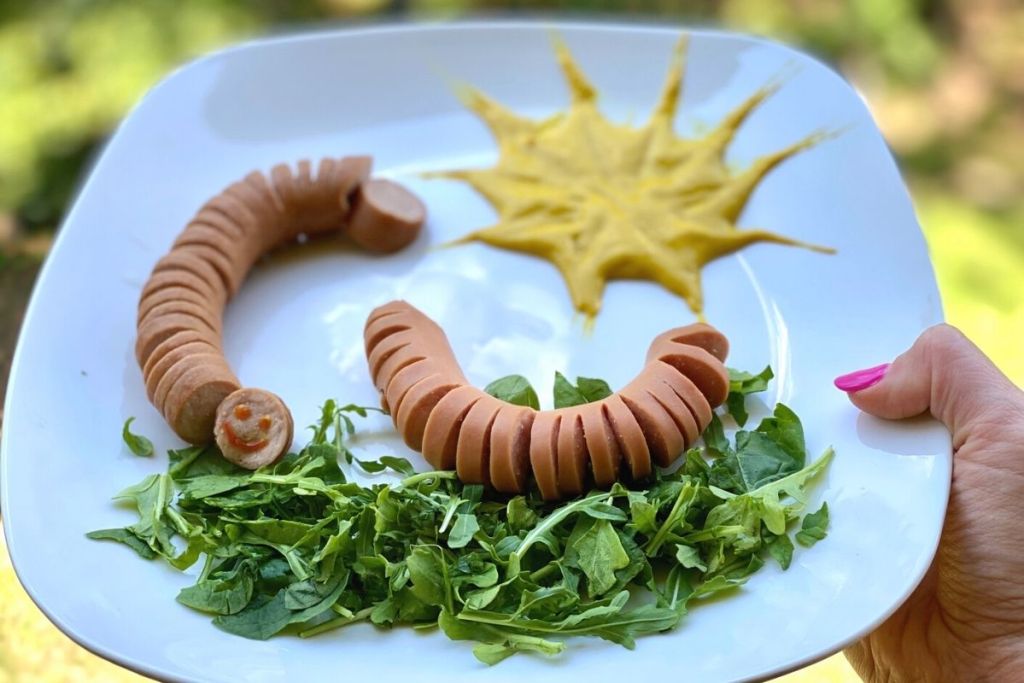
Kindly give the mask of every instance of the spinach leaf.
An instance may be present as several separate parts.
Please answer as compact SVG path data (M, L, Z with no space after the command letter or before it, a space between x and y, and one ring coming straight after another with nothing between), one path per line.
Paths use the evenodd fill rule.
M122 433L123 440L128 447L136 456L145 457L149 457L153 455L154 449L152 442L144 436L133 434L130 430L130 425L136 419L130 416L125 422L123 426Z
M809 514L804 517L802 521L801 528L796 534L796 539L799 544L805 547L810 547L826 537L829 520L829 512L827 502L822 504L818 511Z
M553 391L554 395L554 408L559 408L575 406L597 401L609 396L612 392L608 384L602 380L582 377L577 377L577 384L573 385L565 376L556 371Z
M485 387L485 392L505 402L528 407L539 410L540 406L537 394L526 378L520 375L511 375L494 380Z
M726 403L727 411L740 427L744 426L748 418L745 402L746 396L752 393L762 392L766 390L769 381L775 377L770 366L766 366L761 372L755 375L748 372L728 368L730 384L728 397Z

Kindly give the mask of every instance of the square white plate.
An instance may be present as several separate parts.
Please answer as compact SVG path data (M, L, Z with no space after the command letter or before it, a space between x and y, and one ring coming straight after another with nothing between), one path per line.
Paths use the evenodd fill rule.
M845 133L786 162L760 185L739 222L838 248L837 256L761 244L709 265L704 274L707 318L732 339L731 366L756 370L771 362L778 376L764 402L786 401L802 417L813 454L833 443L838 453L818 497L829 501L833 522L828 540L798 554L787 573L770 564L733 597L698 607L672 634L641 639L635 652L599 641L577 639L559 660L517 656L489 670L471 657L469 644L401 628L385 633L360 625L307 641L285 636L259 643L227 635L173 598L192 579L157 563L144 563L126 549L85 539L85 531L126 524L132 515L110 503L111 494L166 466L165 458L139 459L125 450L118 433L127 415L163 449L179 444L147 401L132 351L137 296L151 268L202 201L250 170L311 156L373 153L378 171L400 179L423 197L431 214L424 238L398 256L374 259L335 244L259 267L226 314L226 352L244 383L278 391L305 425L326 397L365 403L374 400L361 349L361 328L370 308L402 296L438 319L475 384L518 371L549 397L553 370L602 377L619 387L636 373L654 334L694 319L681 301L649 283L612 283L593 334L585 334L556 271L543 261L478 245L449 249L429 248L494 219L490 207L463 184L418 178L417 171L492 163L497 153L486 129L461 106L450 87L453 79L474 84L518 111L538 116L566 107L566 93L554 60L548 25L501 23L387 28L311 35L253 43L197 61L169 76L138 105L112 139L73 208L41 275L22 331L7 398L2 450L3 513L12 559L25 588L56 624L84 646L143 673L169 679L281 681L326 677L451 681L470 674L477 680L650 680L671 671L690 680L730 680L774 674L827 655L876 625L910 593L931 561L941 528L952 465L948 434L934 421L887 424L860 415L830 383L836 374L890 359L943 315L929 260L904 184L862 100L836 73L792 49L743 36L694 32L678 129L704 130L772 77L789 73L783 88L750 118L728 153L738 167L821 128L845 128ZM641 120L654 104L678 34L675 29L562 24L558 29L603 96L603 108L612 118Z

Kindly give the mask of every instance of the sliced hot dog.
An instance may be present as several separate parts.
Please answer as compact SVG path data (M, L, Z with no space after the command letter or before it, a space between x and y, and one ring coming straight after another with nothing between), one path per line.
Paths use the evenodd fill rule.
M669 384L680 376L672 367L659 361L656 361L648 365L652 381L647 386L647 390L661 405L673 420L684 439L683 451L695 442L700 435L700 430L695 421L690 408Z
M530 447L530 462L534 478L542 496L546 500L556 500L561 497L558 486L557 461L557 453L560 423L562 418L561 414L554 411L542 411L537 413L531 426Z
M684 327L674 328L659 335L652 341L647 358L648 363L659 355L658 349L663 342L672 342L701 347L723 363L728 355L729 347L728 339L723 334L713 327L705 323L695 323Z
M217 409L214 433L217 444L225 458L242 467L254 469L272 464L281 458L291 446L294 428L291 414L280 398L270 392L260 389L247 388L236 390L221 401Z
M588 456L580 409L576 407L560 409L562 416L559 428L557 456L558 487L562 496L578 496L585 490L587 476Z
M431 412L445 395L465 382L462 378L445 375L433 375L413 386L402 399L401 405L394 414L398 430L407 445L417 451L421 451L423 435L427 421Z
M145 377L147 396L151 402L155 402L156 390L164 376L172 367L182 360L200 354L210 355L217 354L220 350L203 340L197 340L192 342L177 345L168 352L157 362L153 365L151 370Z
M700 433L710 424L713 412L708 401L692 381L673 367L669 366L672 373L666 375L666 382L687 405L693 416ZM662 363L662 361L655 361L655 363Z
M634 415L626 405L620 396L616 393L603 400L606 416L618 442L619 448L629 468L630 473L633 480L642 480L649 476L652 471L651 456L642 430Z
M402 401L408 392L418 383L429 377L438 375L433 363L425 360L407 365L398 371L382 388L390 411L397 416L401 411Z
M666 342L661 345L663 350L659 349L658 359L674 367L692 381L706 398L713 408L725 402L729 392L729 380L727 372L720 361L702 348L673 342Z
M178 378L167 395L164 406L164 415L172 429L182 438L191 443L205 443L213 440L216 409L227 396L239 388L239 382L224 362L217 361L206 364L195 364Z
M177 332L194 330L195 331L203 331L204 327L195 317L183 314L169 314L148 320L139 327L135 350L136 358L140 365L144 366L151 352L162 342ZM218 335L207 330L214 345L220 348L220 340Z
M475 387L464 385L456 388L444 395L431 412L425 424L422 445L422 456L435 468L451 470L456 468L458 439L463 422L472 407L484 393Z
M580 415L591 467L595 483L601 487L610 487L618 478L621 455L617 441L611 428L605 417L603 400L580 406Z
M505 404L498 412L491 429L489 470L491 483L496 490L505 493L521 493L525 491L528 483L530 456L530 437L532 424L537 411L520 406Z
M348 232L351 239L366 250L377 253L389 253L399 250L413 241L417 236L426 216L426 209L419 199L399 184L383 179L373 179L361 184L354 197Z
M456 452L456 470L460 480L466 483L489 484L490 458L490 436L493 423L504 402L486 394L482 394L479 399L470 409L463 421L459 434Z
M653 461L658 465L664 467L669 465L683 452L684 438L673 419L662 406L648 391L653 381L659 381L651 377L646 365L640 375L618 393L636 419L642 430Z

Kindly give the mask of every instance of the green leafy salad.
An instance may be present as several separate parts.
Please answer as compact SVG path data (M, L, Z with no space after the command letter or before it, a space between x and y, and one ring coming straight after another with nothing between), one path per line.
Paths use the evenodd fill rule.
M128 527L91 532L88 537L125 543L144 559L162 558L180 571L203 562L197 582L180 590L179 603L212 616L216 627L247 638L266 639L283 632L309 637L363 621L386 628L399 624L438 628L452 639L475 641L474 656L492 665L518 652L561 653L569 636L595 636L632 649L636 637L674 629L696 602L742 585L769 557L787 569L796 543L808 547L826 536L828 505L805 515L812 485L828 467L833 450L808 463L801 420L782 403L753 430L738 429L730 441L717 414L704 434L704 446L688 450L675 472L659 472L638 491L617 484L568 502L546 503L535 492L510 499L458 481L452 471L416 473L403 457L358 460L349 448L357 419L372 409L326 401L308 446L255 473L232 466L213 447L170 450L168 472L149 476L114 497L138 510L138 521ZM731 395L724 409L741 428L748 418L744 396L765 389L772 376L768 368L759 375L731 371ZM555 385L556 408L600 399L610 391L604 381L578 378L575 385L558 374ZM506 400L536 407L536 393L525 379L515 376L493 382L486 390ZM356 467L387 480L367 486L349 480ZM134 453L147 450L125 424L125 440Z

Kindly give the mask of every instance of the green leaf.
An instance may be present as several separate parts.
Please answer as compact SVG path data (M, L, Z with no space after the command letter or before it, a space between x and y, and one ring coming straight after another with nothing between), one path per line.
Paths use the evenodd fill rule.
M784 570L788 569L791 563L794 550L794 546L788 535L784 533L779 535L770 535L766 541L766 545L770 555L779 563L780 567Z
M220 615L213 620L213 624L225 631L245 638L257 640L267 640L290 624L293 612L285 606L285 590L281 590L273 597L262 595L258 596L242 610L234 614Z
M796 534L796 541L801 545L805 547L810 547L826 537L829 523L829 512L827 502L822 504L818 511L807 515L803 518L801 528Z
M503 401L517 405L524 406L539 410L540 406L537 394L526 378L520 375L510 375L494 380L484 388L485 392Z
M125 421L122 431L122 436L123 440L128 447L136 456L145 457L149 457L153 455L154 449L152 442L147 438L143 436L134 434L130 431L130 425L136 418L130 417Z
M254 585L254 578L250 563L243 562L237 569L220 577L203 580L181 590L177 597L177 601L194 609L204 612L223 615L234 614L241 611L251 601Z
M96 540L109 540L125 544L133 550L144 559L150 560L157 557L157 553L149 546L145 540L141 539L129 529L125 528L115 528L93 531L86 534L88 538Z
M556 371L553 390L554 396L554 405L555 409L585 404L600 400L608 396L612 393L608 384L602 380L582 377L577 377L577 382L575 386L559 372Z
M750 491L802 469L805 461L803 430L799 419L788 407L778 403L773 417L765 418L754 432L739 431L736 435L736 449L730 450L712 465L709 482L713 485L729 491L738 493Z
M590 596L599 596L610 590L616 583L615 570L621 569L629 565L630 559L610 522L604 519L583 518L569 538L566 548L566 561L579 567L587 577Z
M609 396L613 393L608 383L600 379L581 377L577 377L577 386L578 390L586 399L588 403L601 400Z
M676 544L676 558L680 565L685 568L696 568L703 572L708 570L702 561L699 552L696 548L682 544Z
M479 529L479 525L476 516L472 513L458 513L448 535L448 547L455 549L464 548L472 540L473 536Z
M762 392L766 390L769 382L774 376L771 367L767 366L762 372L756 375L746 372L728 368L730 383L729 392L726 403L727 410L739 426L743 427L748 418L745 403L746 396L752 393Z

